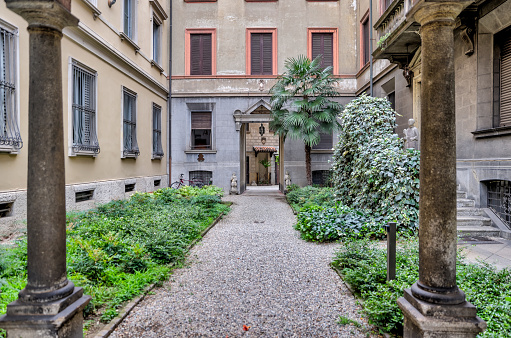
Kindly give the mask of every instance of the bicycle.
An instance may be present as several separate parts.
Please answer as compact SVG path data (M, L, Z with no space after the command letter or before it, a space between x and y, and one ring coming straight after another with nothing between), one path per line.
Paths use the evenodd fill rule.
M195 187L202 188L204 185L203 181L200 179L196 178L192 178L192 180L188 180L184 179L184 174L180 174L179 179L179 180L172 183L170 187L174 189L178 189L182 186L186 186L185 181L189 182L189 185Z

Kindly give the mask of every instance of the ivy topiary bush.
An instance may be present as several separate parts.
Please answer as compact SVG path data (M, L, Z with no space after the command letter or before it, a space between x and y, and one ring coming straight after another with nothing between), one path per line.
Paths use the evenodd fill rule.
M364 213L373 215L376 222L396 221L401 232L414 232L418 226L420 152L412 149L404 149L402 141L394 132L396 113L391 107L390 102L384 98L377 98L363 95L348 103L340 116L342 121L339 141L334 150L332 170L332 178L338 201L354 209L364 210Z

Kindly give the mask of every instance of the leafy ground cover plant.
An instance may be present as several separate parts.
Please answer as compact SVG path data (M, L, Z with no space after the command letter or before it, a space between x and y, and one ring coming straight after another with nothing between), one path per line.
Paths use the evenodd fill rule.
M215 187L198 188L185 186L180 189L162 189L152 193L136 193L128 200L113 201L88 212L69 214L67 221L67 261L68 277L77 286L84 287L85 293L92 296L92 300L83 313L86 318L99 317L102 322L108 322L116 316L122 304L140 294L149 285L165 280L168 276L172 266L182 262L188 247L214 219L224 212L228 211L229 207L221 203L222 189ZM0 314L5 313L7 304L16 299L18 292L26 285L26 239L21 239L12 247L0 248Z
M325 207L314 205L302 207L297 216L297 223L294 228L301 232L301 238L305 240L323 242L328 241L332 241L340 239L370 237L381 237L384 233L383 228L372 218L361 212L342 205L338 203L335 207Z
M403 149L403 144L398 135L394 133L396 112L391 108L389 101L384 98L376 98L363 95L348 103L340 116L342 121L339 141L335 148L332 169L331 179L337 195L337 199L343 204L372 215L377 222L384 223L391 221L395 221L400 224L399 231L412 233L417 229L419 200L419 175L420 153L412 149Z
M320 206L331 207L335 206L335 194L333 188L323 188L308 186L301 188L297 186L289 190L288 186L288 192L286 196L288 202L293 209L297 212L304 206Z
M398 298L402 297L404 289L408 288L418 280L418 240L412 240L399 243L396 258L397 271L395 280L386 282L386 247L374 241L364 240L346 241L336 254L333 264L340 270L345 280L363 300L363 312L368 318L371 324L379 326L382 331L390 333L402 333L403 315L396 302ZM466 294L466 299L477 307L479 316L488 323L488 329L478 337L511 337L511 269L505 269L497 272L490 264L473 264L463 261L463 255L458 253L457 272L457 284Z

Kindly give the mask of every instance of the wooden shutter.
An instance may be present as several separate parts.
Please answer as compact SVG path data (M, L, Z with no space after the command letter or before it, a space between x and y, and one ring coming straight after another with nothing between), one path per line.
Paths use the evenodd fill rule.
M364 65L369 62L369 57L370 59L369 52L369 20L366 20L363 24L363 54L364 60L363 58Z
M191 129L211 129L211 112L192 112L191 115Z
M315 59L318 55L322 55L321 67L333 66L333 33L312 33L312 59Z
M251 36L251 74L253 75L257 75L262 74L262 57L261 34L257 33L252 33Z
M272 45L272 33L251 33L251 75L269 75L273 74Z
M212 75L212 41L211 34L190 34L190 75Z
M507 36L507 37L503 39L501 46L501 54L500 77L500 126L511 126L511 36Z

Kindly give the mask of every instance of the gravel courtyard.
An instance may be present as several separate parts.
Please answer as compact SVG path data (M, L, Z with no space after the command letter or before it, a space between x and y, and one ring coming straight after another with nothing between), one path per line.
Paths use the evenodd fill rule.
M175 271L170 280L139 304L110 337L238 337L242 336L265 337L367 337L366 333L351 325L342 326L336 323L340 314L368 326L358 313L359 307L334 271L328 266L338 243L324 244L307 243L299 238L299 234L293 227L295 217L280 191L255 189L238 196L225 196L224 200L233 201L232 210L191 250L186 266Z

